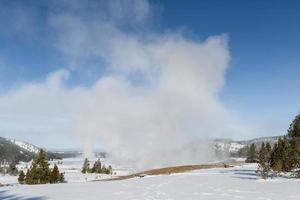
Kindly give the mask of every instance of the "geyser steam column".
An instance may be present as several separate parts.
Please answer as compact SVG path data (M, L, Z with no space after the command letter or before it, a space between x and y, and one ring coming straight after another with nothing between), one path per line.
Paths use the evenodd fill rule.
M143 168L152 166L188 163L205 161L207 154L211 155L207 148L204 152L194 151L198 155L193 155L192 151L185 151L181 153L180 149L188 147L186 145L198 139L204 138L209 135L221 133L226 134L238 131L228 125L233 123L231 118L218 99L218 93L224 82L224 76L229 60L226 38L222 36L211 37L203 42L193 41L177 35L163 35L148 43L132 37L122 41L117 38L111 38L112 42L119 41L118 47L125 53L112 52L114 60L108 60L114 67L120 60L124 61L121 70L112 67L112 73L99 79L92 88L84 90L77 98L78 104L74 131L88 144L94 144L95 140L99 139L109 153L114 156L120 161L133 161ZM132 82L129 75L136 72L137 68L132 65L132 61L122 60L125 56L133 59L139 59L140 54L146 65L140 66L138 70L144 80L141 84ZM90 145L86 145L88 154L91 152Z

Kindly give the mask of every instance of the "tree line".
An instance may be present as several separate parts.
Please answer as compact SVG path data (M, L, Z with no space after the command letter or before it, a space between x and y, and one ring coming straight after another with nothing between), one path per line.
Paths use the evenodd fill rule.
M88 159L86 158L85 158L81 172L85 174L86 173L97 173L108 174L112 174L112 168L110 164L107 168L104 164L102 166L100 159L98 159L98 160L94 162L94 164L92 168L90 168L90 163Z
M272 147L268 142L261 144L260 148L256 151L256 146L252 143L248 151L247 156L246 162L253 163L258 163L258 171L263 179L267 179L269 177L273 177L282 175L282 173L288 173L297 178L300 178L300 113L295 118L290 125L288 129L287 134L280 138L278 140Z
M47 156L44 150L42 149L41 149L38 154L37 158L33 161L30 167L25 174L23 170L20 171L19 175L18 180L20 184L27 184L31 185L34 184L61 183L65 182L64 174L59 172L59 170L56 164L54 165L53 169L50 169L49 165L50 165L46 158Z

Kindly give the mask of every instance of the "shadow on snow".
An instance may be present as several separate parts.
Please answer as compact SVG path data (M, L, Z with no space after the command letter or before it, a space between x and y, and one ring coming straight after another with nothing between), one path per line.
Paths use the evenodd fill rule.
M45 200L47 199L41 196L35 197L26 197L13 194L8 194L7 191L0 191L0 199L3 200Z
M240 170L231 170L231 172L234 172L232 173L239 176L235 176L232 178L245 179L252 180L256 180L261 179L260 175L255 171L257 170L242 170L238 169Z

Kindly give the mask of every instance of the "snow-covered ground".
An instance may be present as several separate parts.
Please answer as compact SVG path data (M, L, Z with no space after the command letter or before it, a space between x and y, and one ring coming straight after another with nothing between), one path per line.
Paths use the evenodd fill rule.
M119 181L75 182L71 182L64 184L58 184L36 185L32 186L26 185L18 185L0 188L0 199L18 199L22 200L27 199L38 200L51 199L68 200L81 199L90 200L94 199L96 200L103 199L108 200L112 199L116 200L129 199L143 200L162 199L172 199L185 200L189 199L218 200L230 200L234 199L257 200L300 200L300 189L299 191L300 180L284 178L278 178L271 180L262 180L255 173L256 165L246 165L237 167L224 169L208 169L179 174L154 176L150 176L142 178L137 178Z
M113 173L112 175L100 174L90 174L92 173L82 174L81 171L84 159L82 158L65 158L67 159L50 161L50 168L53 168L54 164L57 164L60 171L60 172L64 172L65 178L65 179L68 183L79 182L86 182L96 180L112 178L113 177L127 175L134 172L134 169L129 167L113 165L112 163L106 162L103 157L100 159L102 164L103 164L107 167L108 165L112 165L113 169ZM0 184L9 184L18 185L18 183L17 176L3 175L0 174ZM27 162L20 162L17 166L18 170L22 170L26 173L27 169L31 166L31 162L25 163ZM98 158L91 158L90 161L90 167L92 167L94 163Z

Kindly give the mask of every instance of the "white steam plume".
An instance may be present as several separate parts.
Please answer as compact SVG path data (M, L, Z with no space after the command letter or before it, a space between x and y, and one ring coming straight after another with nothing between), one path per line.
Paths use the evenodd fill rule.
M211 158L212 154L209 150L209 145L204 145L193 148L188 148L189 144L205 138L239 133L240 129L236 122L219 100L218 95L224 83L224 77L230 58L225 35L210 37L203 41L192 40L185 37L180 32L156 33L143 30L141 34L130 33L122 31L124 15L135 15L134 22L136 26L144 26L147 22L151 6L145 1L133 1L128 8L122 8L123 12L118 14L116 7L124 6L116 0L116 4L110 4L109 19L102 16L86 18L75 14L71 10L65 14L54 14L50 20L51 25L58 34L58 39L55 45L63 54L73 70L85 67L79 65L93 59L102 59L109 70L104 74L90 88L78 87L68 88L63 86L62 79L67 78L68 70L62 70L54 73L43 83L27 85L22 88L0 97L0 109L6 107L8 113L10 108L15 108L12 115L18 116L23 109L25 115L29 109L33 116L37 118L46 113L51 119L61 115L67 122L65 126L59 126L62 132L68 132L76 134L84 144L86 154L90 154L93 150L93 144L100 141L104 148L115 158L119 161L135 162L141 168L178 164L186 164L203 162ZM37 107L28 107L32 102L37 103ZM75 5L75 9L84 9ZM137 81L132 80L138 77Z

